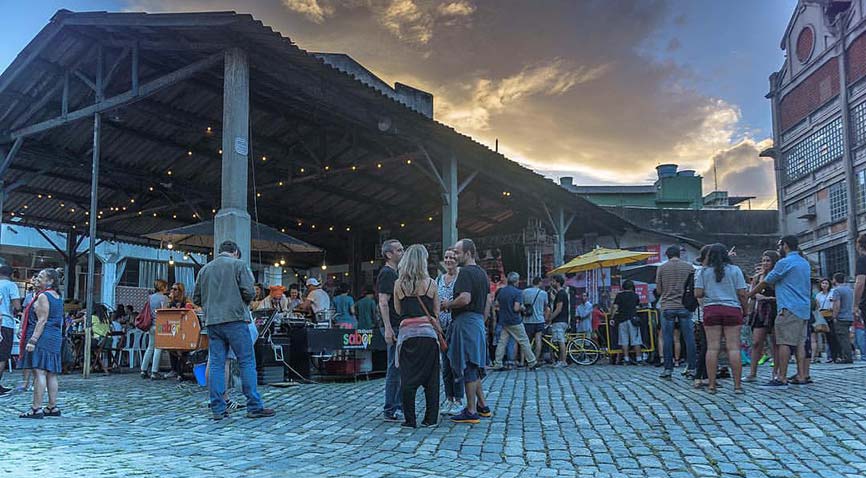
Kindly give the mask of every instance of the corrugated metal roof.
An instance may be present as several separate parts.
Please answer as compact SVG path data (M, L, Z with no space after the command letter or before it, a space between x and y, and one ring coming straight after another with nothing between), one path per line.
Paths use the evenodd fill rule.
M256 204L260 220L279 229L288 228L301 239L330 248L343 247L348 235L335 233L346 228L377 235L378 226L398 230L419 240L439 237L441 203L437 185L421 172L423 158L418 152L421 142L437 161L454 154L460 162L460 182L476 169L481 174L461 196L460 231L467 234L488 234L514 228L516 217L545 217L542 203L559 204L582 216L574 228L625 228L627 223L449 127L429 119L329 65L249 15L232 12L161 14L60 11L0 76L0 133L58 116L59 96L49 101L31 117L26 117L41 96L54 92L64 70L76 70L94 79L93 52L99 42L106 53L106 68L119 64L106 96L123 92L130 87L129 61L121 56L132 42L140 44L142 83L230 47L241 46L250 56L252 154L250 209ZM105 205L102 232L131 238L189 223L218 207L221 173L222 68L216 68L103 116L100 205ZM28 190L88 197L92 121L83 120L28 138L6 178L8 183L29 178ZM55 228L82 227L87 218L60 208L56 197L30 212L33 194L19 189L7 200L7 210L23 213L29 223ZM93 94L83 81L70 82L70 111L93 103ZM377 128L381 119L388 118L392 127L384 133ZM322 229L334 225L334 234L321 234Z

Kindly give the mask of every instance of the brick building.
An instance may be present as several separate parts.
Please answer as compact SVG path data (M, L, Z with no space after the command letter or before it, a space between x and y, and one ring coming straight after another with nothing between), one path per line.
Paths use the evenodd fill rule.
M866 138L866 9L866 0L800 0L780 44L787 56L780 70L770 75L770 91L767 97L772 102L774 147L761 154L774 157L779 210L779 230L797 235L805 251L818 262L823 275L841 272L851 275L856 255L853 242L859 231L866 231Z

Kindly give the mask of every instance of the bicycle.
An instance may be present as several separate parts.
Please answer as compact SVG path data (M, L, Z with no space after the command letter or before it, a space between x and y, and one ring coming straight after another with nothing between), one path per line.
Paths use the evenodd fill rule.
M586 366L595 364L605 353L594 340L585 333L566 333L566 353L569 360L577 364ZM558 344L552 342L552 335L546 333L541 335L542 344L546 345L557 357L561 349Z

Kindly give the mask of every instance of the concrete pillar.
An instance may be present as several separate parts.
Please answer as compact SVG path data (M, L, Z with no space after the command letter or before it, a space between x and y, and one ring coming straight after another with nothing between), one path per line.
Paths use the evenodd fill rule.
M457 171L457 159L452 155L445 163L443 178L445 185L445 190L442 194L443 198L442 219L442 251L444 256L444 250L453 245L459 240L457 227L458 211L458 197L459 191Z
M774 170L776 186L779 234L783 235L787 234L787 228L784 204L783 189L784 174L783 173L783 157L781 151L781 146L782 142L780 122L780 99L778 90L779 74L774 72L770 77L770 91L767 97L771 100L771 104L773 128L773 151Z
M221 242L231 240L238 244L244 261L250 264L251 220L247 210L249 151L249 65L246 53L237 47L226 51L224 70L224 86L222 156L221 207L215 218L214 227L214 255Z
M565 221L565 213L563 207L557 207L553 212L554 230L555 234L554 255L554 266L557 267L564 263L566 226Z
M102 264L102 274L101 295L100 302L113 309L115 305L115 288L118 281L117 272L117 267L118 261L114 260L101 260Z

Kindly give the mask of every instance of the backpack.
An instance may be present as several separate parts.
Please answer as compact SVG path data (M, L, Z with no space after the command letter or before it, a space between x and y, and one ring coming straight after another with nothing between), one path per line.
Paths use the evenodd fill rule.
M694 274L692 271L689 275L684 285L682 300L683 306L690 312L695 312L699 306L699 303L694 293Z
M149 331L152 324L151 308L149 302L149 298L145 302L144 306L135 319L134 323L135 327L145 332Z

